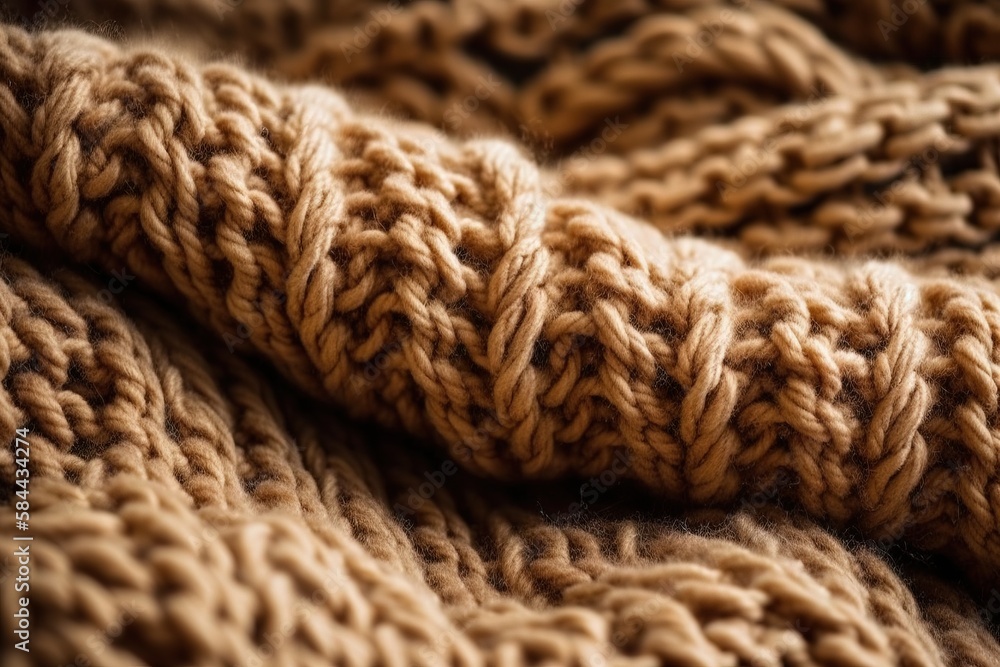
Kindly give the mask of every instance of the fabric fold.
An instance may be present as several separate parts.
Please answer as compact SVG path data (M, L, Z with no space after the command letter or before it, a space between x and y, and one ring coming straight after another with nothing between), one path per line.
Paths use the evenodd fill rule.
M997 665L1000 654L1000 247L997 237L1000 72L993 60L998 11L979 3L722 1L363 2L338 5L307 0L58 0L5 6L32 29L0 21L0 442L30 444L30 462L15 446L0 448L0 516L30 538L30 592L17 559L0 553L0 630L13 638L30 593L32 651L0 647L2 665L423 665L683 665L688 667Z
M788 257L749 262L707 241L663 237L643 222L581 199L548 196L534 164L500 140L449 141L445 136L355 112L338 94L321 87L280 87L228 66L200 66L159 51L126 50L76 32L32 36L8 26L2 44L4 116L3 229L37 248L58 246L72 259L132 271L144 287L169 295L237 349L260 352L305 390L333 401L355 414L437 439L470 470L504 478L594 474L624 448L633 462L628 474L667 497L706 506L732 502L745 480L785 471L800 478L793 501L833 525L859 524L869 537L904 536L925 548L947 552L982 580L992 581L1000 550L996 457L998 296L974 277L925 278L884 262L844 263Z

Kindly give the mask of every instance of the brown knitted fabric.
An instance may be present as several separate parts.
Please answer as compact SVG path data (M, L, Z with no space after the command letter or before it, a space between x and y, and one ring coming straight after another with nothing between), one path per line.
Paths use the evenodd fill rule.
M17 558L1 553L3 665L851 665L1000 665L1000 244L1000 66L964 62L994 56L1000 12L974 3L915 3L916 10L784 2L357 3L337 10L318 2L194 0L60 4L50 13L22 12L34 29L0 25L0 441L4 527L15 525L18 428L30 430L31 653L14 649ZM892 25L881 45L872 42L870 20Z

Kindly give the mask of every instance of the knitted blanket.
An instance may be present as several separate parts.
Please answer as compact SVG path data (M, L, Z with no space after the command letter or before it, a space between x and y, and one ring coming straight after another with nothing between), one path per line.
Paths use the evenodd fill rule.
M1000 64L1000 7L969 1L696 0L372 1L260 0L27 0L9 5L0 32L0 613L3 666L520 665L739 667L1000 666Z

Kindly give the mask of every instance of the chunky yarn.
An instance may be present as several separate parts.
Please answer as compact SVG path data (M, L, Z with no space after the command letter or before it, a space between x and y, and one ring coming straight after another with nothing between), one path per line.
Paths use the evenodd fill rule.
M159 0L141 5L82 1L0 26L0 437L7 444L26 428L31 448L31 653L15 650L14 558L4 574L4 665L756 665L1000 665L1000 246L1000 66L995 64L1000 13L970 2L881 3L717 2L355 3L341 10L306 1ZM6 444L0 459L5 526L16 517L16 455Z

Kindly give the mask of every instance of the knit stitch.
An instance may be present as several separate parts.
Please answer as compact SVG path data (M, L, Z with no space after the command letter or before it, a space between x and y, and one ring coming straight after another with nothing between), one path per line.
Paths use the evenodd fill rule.
M996 57L1000 12L968 3L849 7L834 3L542 2L523 7L480 2L360 3L336 12L310 2L221 1L161 0L150 4L73 2L66 23L115 18L115 35L53 25L0 25L0 324L0 441L27 427L31 446L31 654L12 649L17 601L9 579L2 603L5 665L253 665L1000 665L1000 528L1000 187L1000 66L963 62ZM14 448L0 454L2 488L16 488ZM195 52L167 26L190 24L204 53ZM4 525L13 525L17 496L3 491ZM164 23L148 44L143 31L154 17Z

